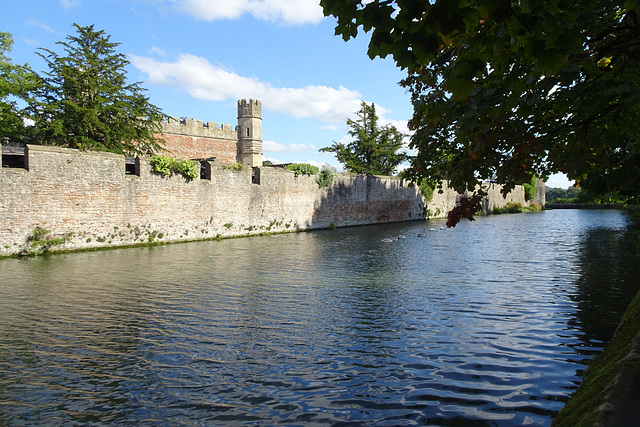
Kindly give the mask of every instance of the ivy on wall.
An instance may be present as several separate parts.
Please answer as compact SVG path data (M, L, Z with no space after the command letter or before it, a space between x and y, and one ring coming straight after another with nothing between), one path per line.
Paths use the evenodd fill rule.
M198 164L196 161L186 160L179 160L174 158L161 155L158 155L151 158L150 162L155 173L166 176L176 173L180 174L186 178L192 180L199 176L198 167L197 169Z

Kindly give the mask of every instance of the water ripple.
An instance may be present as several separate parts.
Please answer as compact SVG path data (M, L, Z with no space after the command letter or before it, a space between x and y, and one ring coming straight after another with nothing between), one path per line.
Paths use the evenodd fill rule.
M640 285L637 263L625 257L624 217L619 213L557 212L482 218L476 224L462 223L455 229L431 232L418 239L425 225L416 223L147 248L0 261L4 276L14 279L0 283L0 425L96 425L113 424L168 425L454 425L475 426L548 425L576 387L587 361L608 342L624 307ZM406 234L408 238L385 245L377 236Z

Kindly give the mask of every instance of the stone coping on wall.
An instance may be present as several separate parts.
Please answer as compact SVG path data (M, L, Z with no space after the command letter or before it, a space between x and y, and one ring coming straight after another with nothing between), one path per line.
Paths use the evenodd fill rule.
M76 156L77 155L94 157L115 158L121 159L125 157L123 155L102 151L85 151L71 148L54 146L42 145L27 144L25 154L26 154L30 151L34 151L56 153L72 155Z

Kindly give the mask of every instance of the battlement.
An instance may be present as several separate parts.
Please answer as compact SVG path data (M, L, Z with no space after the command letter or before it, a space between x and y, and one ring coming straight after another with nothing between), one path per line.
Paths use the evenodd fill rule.
M249 99L247 102L246 98L238 101L238 118L245 117L250 117L261 118L261 102L258 100Z
M208 158L216 158L220 161L230 163L240 161L255 166L260 166L262 162L262 132L261 101L252 99L243 99L238 101L238 124L234 127L228 124L219 125L213 122L207 122L191 119L182 119L171 117L166 121L161 122L159 138L164 140L163 147L175 157L183 159Z
M161 122L161 129L163 134L172 134L199 137L237 140L237 131L235 127L229 124L221 124L220 126L214 122L210 122L204 123L203 121L192 119L182 119L171 117L166 121Z

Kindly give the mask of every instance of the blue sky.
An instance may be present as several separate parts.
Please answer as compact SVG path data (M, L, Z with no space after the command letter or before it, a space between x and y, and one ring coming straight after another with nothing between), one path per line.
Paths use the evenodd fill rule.
M362 100L375 103L382 124L391 123L404 133L412 111L409 95L397 83L406 75L389 59L370 60L366 54L368 39L365 34L346 43L334 33L335 19L323 17L318 0L23 0L4 3L0 17L0 31L8 31L14 36L14 44L10 55L15 64L29 63L38 73L47 69L35 52L40 47L63 53L55 43L75 33L74 23L84 26L91 25L111 36L111 41L119 43L118 51L126 55L131 63L128 71L130 80L141 82L152 102L169 115L235 125L237 121L236 100L246 98L258 99L262 102L264 158L276 162L304 162L319 165L326 164L339 168L339 164L330 153L319 153L319 149L347 139L346 119L357 111ZM565 188L571 183L559 176L547 185Z

